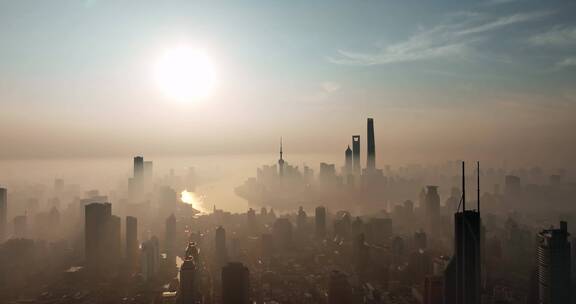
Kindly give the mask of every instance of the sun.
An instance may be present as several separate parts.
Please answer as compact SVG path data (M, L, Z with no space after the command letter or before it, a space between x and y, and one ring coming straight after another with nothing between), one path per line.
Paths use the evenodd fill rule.
M212 94L217 83L216 70L212 60L205 50L196 48L186 45L180 45L166 50L160 57L154 66L153 75L156 83L164 95L169 98L181 101L190 101L205 98Z

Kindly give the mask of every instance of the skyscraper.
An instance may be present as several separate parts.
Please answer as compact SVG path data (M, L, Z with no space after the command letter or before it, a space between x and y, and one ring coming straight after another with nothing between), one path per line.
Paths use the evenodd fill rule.
M228 255L226 243L226 233L225 229L221 226L220 226L216 229L215 234L215 240L216 262L218 268L219 268L223 266L227 263L228 259Z
M347 176L347 175L352 173L353 165L353 158L352 151L349 145L345 151L345 165L344 169L345 169L344 175Z
M360 135L353 135L352 137L352 141L353 161L353 168L354 174L359 175L361 171L360 156Z
M198 250L194 243L189 243L186 251L186 255L180 269L180 286L179 291L180 303L185 304L194 304L198 303L200 296L198 290L199 276L198 271L198 267L196 258L198 255Z
M367 171L371 171L375 170L376 166L375 153L375 144L374 127L374 123L372 118L368 118L367 121Z
M157 238L154 235L152 238L142 244L141 248L140 261L140 271L146 281L150 280L154 278L157 274L159 270L160 262L160 258L159 243Z
M0 243L4 241L7 235L7 207L8 209L7 202L7 189L5 188L0 188Z
M538 234L536 278L537 282L538 303L543 304L554 304L573 303L570 301L571 293L571 259L570 254L571 248L568 238L569 234L567 228L567 222L561 221L559 229L549 229L543 230Z
M111 203L92 203L85 206L85 252L86 264L88 268L97 269L104 267L106 263L106 256L108 253L109 248L108 235L109 230L108 228L111 216Z
M250 301L250 294L249 271L242 263L235 262L229 263L222 270L222 304L248 304Z
M142 193L144 186L144 158L141 156L136 156L133 160L133 177L129 179L128 187L130 195L137 197Z
M481 222L479 209L480 205L479 194L479 173L478 176L478 205L477 210L466 210L465 199L465 174L464 163L462 163L462 211L458 210L454 216L454 237L454 254L445 271L445 304L458 304L462 303L471 304L480 304L480 299L481 267L480 252L480 232Z
M439 186L432 186L428 185L430 186L426 186L426 192L424 202L425 204L424 209L426 214L425 214L427 222L427 227L429 232L434 233L438 232L438 230L440 223L440 198L437 190Z
M320 206L315 209L315 234L317 238L324 238L326 235L326 211L325 207Z
M165 249L167 260L171 268L176 262L176 255L175 251L176 241L176 218L173 213L166 219L165 226Z
M282 137L280 140L280 150L279 154L280 156L278 161L279 171L279 176L282 177L284 176L284 166L285 162L283 159L283 152L282 141Z
M137 217L127 216L126 219L126 258L127 266L132 270L136 269L138 258L138 245L139 247L137 236L138 238L137 221Z
M108 265L112 267L118 266L121 261L121 253L122 249L121 238L121 218L112 214L107 221L106 228L107 231L105 237L106 240L107 254L105 255Z
M142 179L142 178L144 174L144 158L141 156L134 157L133 175L135 179Z

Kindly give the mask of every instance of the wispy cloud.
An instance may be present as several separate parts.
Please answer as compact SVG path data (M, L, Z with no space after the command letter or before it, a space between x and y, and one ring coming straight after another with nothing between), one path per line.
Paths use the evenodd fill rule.
M536 34L532 36L528 39L528 42L533 45L540 46L567 47L565 46L576 46L576 26L571 28L556 28L546 32Z
M407 40L379 48L373 52L360 52L345 50L337 50L337 56L328 57L327 60L335 64L365 66L409 62L441 58L462 58L475 53L474 44L486 38L482 34L499 30L512 25L529 22L541 19L553 13L549 12L531 12L529 13L520 13L502 17L490 18L484 17L470 21L466 20L458 22L446 22L426 30L421 30Z
M489 6L500 5L507 4L519 1L521 0L489 0L485 2L482 4Z
M462 30L456 33L458 35L466 35L482 33L496 30L515 24L533 21L540 19L547 16L551 15L552 13L548 11L542 12L520 13L499 18L493 21L482 24Z
M335 94L341 90L341 84L331 81L325 81L319 84L319 88L314 92L303 97L302 100L308 102L319 102L324 101Z
M560 68L576 67L576 57L569 57L567 58L566 58L556 64L557 67Z

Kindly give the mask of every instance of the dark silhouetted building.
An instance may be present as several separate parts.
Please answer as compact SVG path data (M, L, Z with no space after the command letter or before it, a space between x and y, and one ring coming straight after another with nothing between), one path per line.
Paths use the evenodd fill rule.
M367 121L367 165L366 169L369 171L373 171L376 169L375 148L374 122L372 118L368 118Z
M110 203L92 203L85 206L85 248L86 266L93 269L98 269L106 267L107 257L109 253L110 247L109 234L110 230L109 225L112 216Z
M138 264L138 253L139 245L138 238L137 217L127 216L126 219L126 259L127 265L132 271L136 268Z
M219 269L225 265L228 261L228 255L226 243L226 233L225 229L221 226L220 226L216 229L215 234L215 242L216 260L217 268Z
M196 247L194 243L190 243L187 248L186 255L182 264L180 268L180 277L179 300L179 304L195 304L200 303L200 294L198 289L199 283L199 268L197 264L198 249Z
M454 255L449 264L454 264L448 266L445 276L451 283L446 283L446 294L445 303L449 304L454 303L469 303L476 304L480 303L480 214L474 210L466 210L461 212L457 212L454 219L455 227L454 236L455 234Z
M325 207L320 206L315 209L315 234L317 238L324 238L326 235L326 211Z
M538 303L543 304L566 304L570 303L571 291L571 259L570 255L571 247L568 238L569 234L567 228L567 223L562 221L559 229L549 229L541 231L538 235L536 279L537 283Z
M345 164L344 171L345 169L344 175L348 176L346 175L352 174L353 166L353 154L351 149L349 145L345 151Z
M356 135L352 136L352 141L353 161L353 170L355 175L359 175L361 171L360 154L360 135Z
M140 257L140 272L142 273L144 280L148 281L156 277L159 271L160 267L160 256L159 241L154 235L151 239L143 243L142 242Z
M121 261L122 250L121 237L121 218L117 216L113 215L109 218L107 225L107 232L105 238L108 248L108 253L105 257L109 266L113 267L118 266Z
M440 224L440 198L437 189L439 188L436 186L430 186L430 185L426 187L426 193L424 201L425 205L424 206L425 214L427 223L428 231L434 233L438 232Z
M481 261L480 256L481 252L480 247L481 241L480 237L481 225L481 221L479 209L479 200L477 210L466 210L465 190L464 163L462 165L462 211L457 211L454 216L454 253L445 271L445 304L458 304L462 303L471 304L479 304L481 296Z
M282 177L284 176L284 170L285 162L283 159L283 152L282 141L282 137L280 140L280 149L279 153L280 157L279 156L278 164L279 176Z
M144 158L141 156L136 156L135 158L134 156L133 169L133 175L135 179L140 179L143 177L144 173Z
M165 226L165 249L168 265L175 265L176 261L176 254L175 250L176 246L176 218L173 213L166 219Z
M129 180L128 187L130 195L137 197L142 194L144 187L144 179L145 175L144 162L144 158L141 156L136 156L133 160L133 176Z
M222 304L246 304L250 303L250 293L249 270L242 263L235 262L229 263L222 269Z
M348 280L348 276L344 273L336 270L330 273L328 285L328 304L352 304L353 302L352 288Z
M0 243L4 241L6 238L8 233L7 232L7 213L8 209L7 190L6 188L0 188Z

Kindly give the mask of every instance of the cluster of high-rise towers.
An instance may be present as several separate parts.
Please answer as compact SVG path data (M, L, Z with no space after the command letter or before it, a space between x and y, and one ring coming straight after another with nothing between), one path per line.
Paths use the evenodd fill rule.
M300 207L296 216L282 215L277 218L273 210L262 209L258 216L252 208L245 214L232 215L215 209L213 213L200 220L193 219L194 229L216 223L227 224L234 237L227 248L226 233L223 227L215 228L213 250L201 257L199 252L202 242L190 242L180 267L180 286L174 286L179 303L197 303L211 294L222 303L247 303L258 294L253 290L262 290L263 283L259 280L262 269L247 258L240 261L239 248L246 243L260 251L258 256L271 262L276 271L287 265L275 265L282 253L286 252L286 262L296 252L307 249L300 244L313 244L308 249L311 253L329 243L327 239L333 239L340 245L350 241L354 266L352 273L364 274L366 269L375 265L369 251L378 252L377 257L381 258L381 243L390 246L393 260L404 245L402 238L392 236L392 218L364 218L366 225L359 216L355 219L346 211L331 212L324 206L315 207L314 223L308 222L304 208ZM107 197L95 194L78 202L83 210L84 233L82 242L86 273L113 272L124 269L137 274L149 283L160 277L162 265L173 271L179 245L184 240L202 240L201 234L177 228L177 219L173 214L176 191L168 195L162 191L160 211L169 213L168 218L158 213L137 219L137 214L130 212L113 214ZM489 253L485 254L484 233L480 211L480 167L476 167L477 181L477 206L471 208L466 199L465 167L462 162L462 189L456 189L456 207L449 209L453 219L453 250L445 252L452 257L436 271L420 279L423 283L422 304L444 303L509 303L482 300L490 292L485 285L485 260ZM570 244L567 222L562 221L559 228L542 229L536 236L533 272L528 303L543 304L570 303L574 247L576 239ZM440 199L436 186L427 186L418 218L425 229L415 233L414 240L419 250L426 248L426 233L433 240L447 231L441 229ZM350 175L371 175L370 171L378 172L375 155L374 122L370 117L367 122L367 151L366 168L362 171L360 135L352 136L352 147L347 148L344 171ZM8 194L6 189L0 187L0 244L3 240L30 237L26 233L26 215L19 215L8 221ZM327 304L354 303L352 290L348 275L341 271L331 271L327 277ZM129 194L136 199L146 186L146 178L151 175L152 163L137 155L134 159L134 172L128 183ZM163 238L152 236L142 243L138 239L138 224L146 230L152 226L145 221L160 221L165 219L165 234ZM207 260L216 267L212 273L217 279L207 288L198 283L205 277ZM284 160L281 142L278 176L289 177L291 168ZM520 190L520 180L511 176L505 179L511 194ZM413 203L406 200L404 210L414 211ZM297 276L309 275L313 271L301 268ZM483 210L491 211L487 200L483 199ZM121 229L122 222L120 214L126 215L125 228ZM150 209L149 205L141 204L134 209ZM378 243L379 238L390 241ZM420 255L423 261L430 256ZM8 223L13 224L13 229L8 229ZM415 217L397 217L401 220ZM249 236L244 240L237 235ZM520 250L529 250L527 245ZM312 234L315 238L304 238ZM292 222L296 223L293 231Z
M360 158L361 150L361 135L353 135L352 138L352 150L349 144L345 152L345 165L344 167L346 175L361 175L361 167L362 167ZM366 171L368 173L376 171L375 137L374 128L374 122L373 118L367 118L367 148Z

